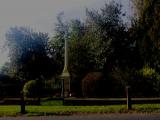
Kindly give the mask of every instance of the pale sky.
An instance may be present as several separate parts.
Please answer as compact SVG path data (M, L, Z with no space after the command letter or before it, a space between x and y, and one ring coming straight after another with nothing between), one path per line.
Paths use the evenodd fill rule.
M0 51L0 68L8 59L8 54L7 49L2 49L4 45L6 31L11 27L18 26L25 26L33 28L34 31L48 32L51 36L54 31L54 25L56 22L56 18L58 14L59 13L63 11L64 11L64 14L67 19L78 18L84 18L85 16L85 8L94 9L98 9L102 7L103 7L104 3L112 0L0 0ZM129 0L114 0L117 1L121 1L121 2L124 6L124 11L129 11L130 7Z

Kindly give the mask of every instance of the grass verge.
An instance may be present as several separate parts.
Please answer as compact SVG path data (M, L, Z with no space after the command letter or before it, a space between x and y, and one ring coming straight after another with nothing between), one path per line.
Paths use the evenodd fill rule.
M52 115L64 115L81 114L87 114L94 113L98 114L115 113L160 113L160 104L145 104L141 105L133 105L133 110L129 111L127 110L125 105L118 105L100 106L57 106L26 106L26 112L28 112L24 115L31 116L35 116ZM22 115L18 112L20 111L20 106L0 106L0 116L15 116Z

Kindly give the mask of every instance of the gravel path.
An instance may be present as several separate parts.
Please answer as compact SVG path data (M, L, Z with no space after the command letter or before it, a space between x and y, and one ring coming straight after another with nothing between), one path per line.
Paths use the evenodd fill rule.
M0 120L160 120L160 114L106 114L102 115L99 114L95 115L80 115L64 116L47 116L31 117L21 117L23 116L19 117L1 117Z

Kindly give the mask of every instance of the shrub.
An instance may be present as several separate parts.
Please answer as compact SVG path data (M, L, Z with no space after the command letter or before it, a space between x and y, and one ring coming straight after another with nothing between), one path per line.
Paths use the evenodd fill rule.
M100 72L93 72L89 73L83 78L82 83L82 92L84 97L103 97L104 91L103 91L105 87L104 81L104 77L102 73Z
M39 97L42 92L42 90L41 86L37 80L31 80L27 82L26 82L23 88L23 92L25 97L34 97L32 98L36 97Z
M144 66L143 68L136 72L135 77L135 79L131 81L131 84L133 92L135 95L135 96L137 95L143 97L149 97L160 96L160 76L156 71L156 70L148 66Z

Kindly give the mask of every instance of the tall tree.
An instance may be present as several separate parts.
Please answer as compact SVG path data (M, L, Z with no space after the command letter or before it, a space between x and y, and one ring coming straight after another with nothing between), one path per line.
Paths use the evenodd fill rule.
M83 23L79 20L72 20L70 24L71 33L70 34L70 40L69 44L70 44L69 64L69 68L72 76L72 80L74 85L73 86L76 90L79 95L81 95L81 82L83 78L88 72L93 71L94 71L94 59L93 54L90 43L89 43L88 39L85 38L85 29L84 23Z
M48 36L46 33L36 32L32 32L34 31L29 28L23 27L12 27L14 28L10 28L8 32L6 34L7 44L9 48L10 64L10 69L15 69L11 72L13 72L15 77L18 79L22 80L39 79L42 77L45 78L54 74L54 64L48 56L46 51L47 47Z
M122 16L121 9L122 6L116 3L112 2L109 4L105 4L105 5L100 11L92 10L86 10L86 13L87 17L86 21L82 22L79 20L72 20L69 22L63 22L62 18L61 20L61 14L58 18L58 24L56 24L56 31L55 35L53 39L53 46L58 46L60 49L57 49L57 53L64 53L62 52L58 52L59 50L63 50L64 40L65 39L67 39L69 43L69 70L71 73L72 80L79 81L79 86L84 75L91 71L103 71L106 76L116 67L122 67L129 64L128 56L132 56L129 54L130 48L131 50L130 44L132 44L132 42L127 39L126 34L127 34L125 25L124 25L122 20L121 17ZM67 36L65 36L65 33L67 33Z
M126 53L127 55L129 54L125 52L128 46L130 41L129 42L126 36L127 34L126 29L121 17L122 15L121 8L122 6L121 5L114 2L109 3L111 4L105 4L105 5L100 11L92 10L91 11L87 10L87 24L92 32L93 40L96 44L95 43L96 55L98 65L99 63L99 68L103 69L105 66L112 69L111 65L112 66L117 64L118 65L122 64L122 60L125 60L126 58Z
M97 68L98 70L102 70L108 82L107 81L106 87L108 87L108 91L113 91L109 93L111 94L109 95L113 95L113 93L118 95L122 95L123 92L124 94L124 87L128 84L128 80L130 79L134 72L134 69L138 66L136 62L134 61L138 61L138 56L136 52L135 40L130 36L131 32L127 27L121 18L125 15L122 11L122 7L120 4L113 2L109 3L111 4L105 4L105 6L98 11L94 10L87 10L87 18L86 25L88 26L89 32L91 41L93 45L94 52Z
M136 62L138 66L138 68L134 71L136 71L132 78L130 82L132 87L133 92L137 95L150 96L159 95L159 78L160 66L159 68L160 63L159 59L160 53L160 45L159 47L160 41L159 37L160 35L160 28L159 30L160 24L160 13L159 15L160 9L160 1L156 0L145 0L137 1L139 0L134 0L133 2L135 6L135 10L136 16L134 16L133 24L130 30L129 29L130 37L134 42L135 50L136 51L138 60ZM143 86L143 89L140 87Z
M135 1L136 11L138 13L137 24L139 30L137 30L138 39L137 42L138 47L139 45L139 50L141 54L142 57L143 55L144 64L148 64L153 67L155 68L159 66L159 63L160 65L158 58L159 60L160 48L160 15L160 1L156 0L142 0L141 2L139 1Z

